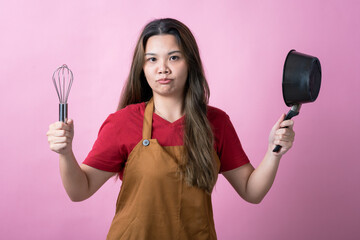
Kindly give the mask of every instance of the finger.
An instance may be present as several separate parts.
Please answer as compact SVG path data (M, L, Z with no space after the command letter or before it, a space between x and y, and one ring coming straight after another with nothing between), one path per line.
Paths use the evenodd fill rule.
M62 121L58 121L52 124L50 124L49 129L55 130L62 129L65 124L66 123L60 122Z
M285 114L282 114L275 124L272 129L275 130L279 129L280 127L281 122L284 120L285 116Z
M53 130L51 129L49 129L46 134L48 136L52 135Z
M73 120L72 119L68 119L67 118L66 123L65 125L69 127L73 127Z
M69 139L66 137L52 137L54 136L50 137L49 136L48 140L50 143L51 144L62 143L69 142Z
M54 134L53 136L60 137L62 137L66 135L66 131L64 130L56 130L55 129Z
M282 138L294 138L295 134L296 133L292 130L288 128L283 128L285 129L281 129L277 130L277 134L276 132L275 137ZM279 133L280 132L282 133Z
M70 133L66 133L65 136L61 136L49 135L48 138L48 142L50 143L62 141L60 142L71 142L73 138L73 136L71 135L69 136L68 134Z
M62 129L66 130L67 131L73 131L74 127L73 120L71 119L67 119L66 125L65 123Z
M64 130L50 130L47 132L47 136L61 137L65 136L66 137L72 138L73 136L72 132Z
M291 141L275 140L274 143L275 145L279 145L283 148L285 149L283 150L287 150L291 148L293 144L293 142Z
M283 128L287 127L292 129L294 125L294 121L292 120L287 120L283 121L280 125L281 128Z
M294 140L294 137L293 136L279 135L275 137L275 141L291 142L295 141Z
M62 136L67 137L72 137L72 135L70 131L62 130L55 130L53 136L64 137Z
M64 130L49 130L47 133L48 136L61 137L66 135L66 131Z
M276 130L275 134L278 135L283 135L290 136L295 135L295 133L292 129L288 128L281 128L277 130Z
M66 124L69 125L73 125L73 119L69 119L71 118L67 119Z
M59 127L59 122L55 122L49 125L49 130L52 130L60 128Z
M65 123L61 121L56 122L52 124L50 124L49 129L57 130L58 129L62 129L70 131L73 127L73 120L68 118L67 123Z

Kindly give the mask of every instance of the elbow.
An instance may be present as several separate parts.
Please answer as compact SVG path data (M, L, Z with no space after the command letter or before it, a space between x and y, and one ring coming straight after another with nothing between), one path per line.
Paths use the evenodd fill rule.
M73 202L80 202L84 200L84 199L81 198L76 196L70 196L69 194L69 199Z
M68 195L69 199L73 202L79 202L83 201L87 199L87 197L85 197L79 194L69 194L68 192Z
M240 197L244 200L249 203L256 204L260 204L265 196L258 196L247 193L248 194L242 194L239 192L238 192Z
M253 197L249 198L251 197L245 199L248 203L255 204L260 204L264 198L264 196L259 196L261 197Z
M75 198L70 197L70 200L73 202L80 202L84 200L85 199Z
M260 204L262 201L262 199L257 199L253 200L250 200L246 201L252 204Z

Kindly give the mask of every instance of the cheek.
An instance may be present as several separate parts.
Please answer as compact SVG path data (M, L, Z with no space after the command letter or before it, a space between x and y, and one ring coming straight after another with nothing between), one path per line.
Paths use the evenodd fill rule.
M186 62L183 62L179 63L181 62L177 63L173 68L173 70L177 73L175 74L179 77L183 77L187 78L188 70L188 68Z
M152 88L153 88L152 80L151 82L150 79L151 81L151 77L148 70L149 69L143 68L144 75L147 82L151 89Z
M149 71L148 68L149 67L144 66L143 69L144 75L147 76Z
M185 83L188 77L188 69L186 65L182 70L181 73L182 79L183 77L183 79Z
M147 81L151 80L151 76L152 76L151 72L151 68L147 67L143 67L143 71L146 79L147 79Z

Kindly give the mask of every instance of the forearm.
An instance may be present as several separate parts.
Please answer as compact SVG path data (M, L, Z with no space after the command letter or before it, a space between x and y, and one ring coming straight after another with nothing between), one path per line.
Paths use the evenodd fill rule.
M269 148L262 161L258 167L252 172L248 180L246 187L246 195L249 201L255 203L260 203L270 189L274 181L277 171L281 157L282 156L275 156Z
M59 156L60 174L62 179L63 185L68 195L72 201L80 201L85 200L88 196L88 180L85 173L82 170L77 162L75 157L72 151L69 151L69 153L62 155L61 153Z
M270 189L274 181L277 172L281 157L291 148L294 140L295 133L293 130L293 121L289 120L283 121L285 117L284 113L278 120L270 132L269 139L268 149L260 165L255 169L250 163L229 171L222 173L242 198L247 201L253 203L260 203ZM281 147L280 151L276 153L272 152L276 145L280 145Z

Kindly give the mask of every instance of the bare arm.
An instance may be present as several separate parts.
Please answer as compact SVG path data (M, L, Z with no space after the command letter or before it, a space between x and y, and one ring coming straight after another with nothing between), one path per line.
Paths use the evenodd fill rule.
M115 173L103 171L99 170L83 164L80 167L72 151L72 141L74 134L73 122L70 118L67 123L57 122L50 125L47 133L50 149L60 154L59 155L60 173L65 190L72 201L83 201L91 196L111 177L115 175Z
M270 189L274 181L282 155L286 153L292 146L294 140L293 121L289 120L282 122L285 116L283 115L274 126L271 131L269 138L269 144L268 149L260 165L255 169L251 164L247 164L235 169L223 173L224 176L230 183L242 198L247 201L253 203L260 203ZM282 147L279 153L271 152L275 145L281 145ZM289 128L279 128L287 126Z

